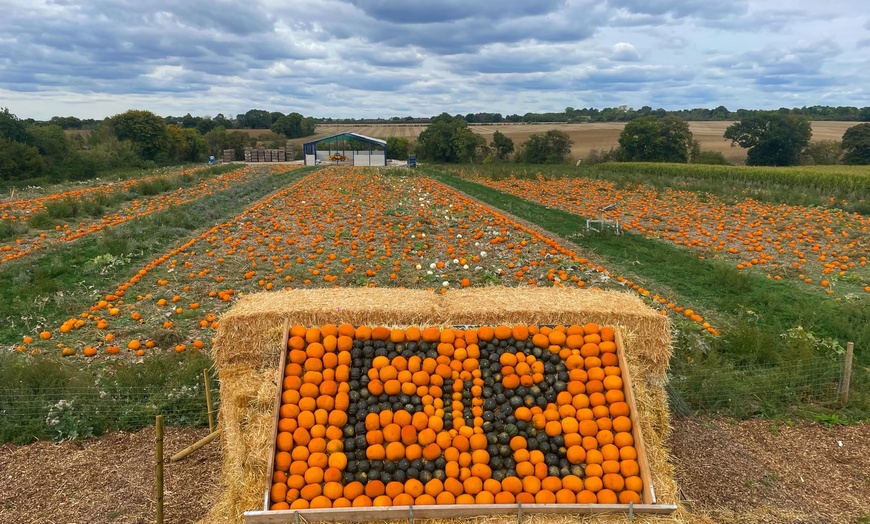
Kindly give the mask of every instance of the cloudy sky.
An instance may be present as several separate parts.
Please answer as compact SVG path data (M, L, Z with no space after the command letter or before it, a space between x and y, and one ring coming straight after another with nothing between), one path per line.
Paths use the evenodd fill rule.
M150 110L162 115L234 115L254 108L324 117L430 116L438 113L560 111L567 107L649 106L676 109L697 107L770 108L820 105L870 107L870 2L861 0L295 0L0 0L0 105L22 118L46 119L56 115L101 118L133 108Z

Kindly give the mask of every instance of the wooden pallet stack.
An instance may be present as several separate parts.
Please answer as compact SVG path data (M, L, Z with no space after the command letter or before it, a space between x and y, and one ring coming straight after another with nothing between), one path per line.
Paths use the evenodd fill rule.
M222 155L221 159L223 163L233 162L235 159L235 150L233 149L226 149L222 151Z
M282 148L277 149L253 148L245 148L244 153L244 158L245 162L284 162L293 160L293 150ZM232 161L234 158L234 150L226 150L224 153L224 162ZM228 161L227 157L227 151L233 155Z

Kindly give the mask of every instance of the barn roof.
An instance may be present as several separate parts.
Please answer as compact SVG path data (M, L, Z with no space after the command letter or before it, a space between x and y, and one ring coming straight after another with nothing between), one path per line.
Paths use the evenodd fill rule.
M305 145L314 144L324 141L338 138L343 137L350 137L354 138L379 145L386 148L386 142L387 141L351 132L343 132L337 134L325 137L308 142L305 143Z

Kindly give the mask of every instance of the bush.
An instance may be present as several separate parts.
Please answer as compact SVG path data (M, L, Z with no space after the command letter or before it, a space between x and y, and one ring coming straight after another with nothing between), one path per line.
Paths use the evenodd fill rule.
M516 161L520 163L541 164L557 164L566 162L569 158L570 153L573 142L567 133L556 130L551 130L541 134L533 134L521 145L516 157Z
M155 178L148 180L142 180L133 185L130 189L131 191L143 196L154 196L174 188L169 180L165 178Z
M589 153L583 162L587 164L591 165L609 162L616 162L620 160L621 156L621 150L617 147L605 151L605 150L590 149Z
M721 152L711 151L702 151L692 157L691 163L695 164L716 165L731 165Z
M28 228L26 222L2 220L0 223L0 240L5 240L17 237L27 232Z
M804 150L801 155L801 165L834 165L839 163L842 151L841 148L841 142L834 140L822 140L811 142Z

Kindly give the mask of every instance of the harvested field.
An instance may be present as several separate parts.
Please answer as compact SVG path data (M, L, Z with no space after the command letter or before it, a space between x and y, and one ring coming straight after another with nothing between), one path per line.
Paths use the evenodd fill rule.
M572 156L578 159L586 157L592 149L606 151L618 145L618 138L625 124L620 122L603 123L566 124L562 123L542 124L520 124L472 125L471 129L489 139L496 130L512 138L517 146L534 133L543 133L552 129L567 132L573 141ZM738 147L732 147L730 142L723 138L724 130L734 122L728 121L694 121L688 122L696 140L700 141L702 150L721 152L730 163L743 164L746 158L745 149ZM404 137L414 139L427 127L422 124L387 124L383 125L322 125L317 127L315 137L326 136L345 131L350 131L377 138L386 138L392 136ZM857 124L857 122L813 121L812 126L814 140L840 140L845 130Z
M789 424L767 420L728 421L699 418L672 419L673 430L667 445L685 503L695 513L709 516L713 522L733 523L792 522L856 523L870 516L870 478L870 443L867 425L825 427L819 424L803 422ZM94 524L128 524L150 522L154 520L153 469L153 427L134 433L115 433L84 441L60 443L40 442L26 446L0 445L0 522L22 524L53 522L88 522ZM185 460L166 467L166 521L185 524L203 518L215 502L220 485L220 445L215 441ZM207 429L167 429L165 449L168 456L207 434ZM42 485L54 484L58 489L40 489L40 496L35 498L34 481L37 477Z

